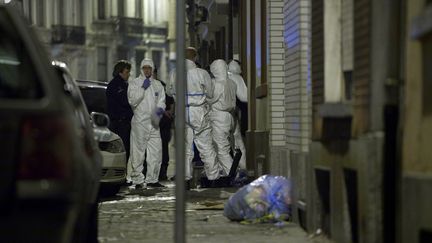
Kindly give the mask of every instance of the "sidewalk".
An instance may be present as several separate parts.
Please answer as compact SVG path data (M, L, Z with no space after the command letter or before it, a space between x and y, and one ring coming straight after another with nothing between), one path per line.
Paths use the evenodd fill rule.
M175 205L174 186L173 182L166 182L167 188L159 189L130 190L125 188L114 198L105 199L99 206L99 242L147 242L151 243L166 242L173 242ZM273 224L242 224L238 222L232 222L223 216L223 203L238 189L234 188L214 188L210 189L197 189L187 192L186 219L186 242L191 243L205 242L210 243L240 242L255 243L278 242L292 242L296 243L311 242L330 242L322 236L310 237L298 226L293 223L287 223L281 226L277 226Z

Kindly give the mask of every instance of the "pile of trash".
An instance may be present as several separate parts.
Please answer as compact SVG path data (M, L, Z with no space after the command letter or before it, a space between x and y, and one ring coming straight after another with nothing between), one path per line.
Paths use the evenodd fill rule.
M289 219L291 214L291 197L292 185L291 181L282 176L263 175L249 184L239 189L236 193L232 195L224 206L224 216L233 221L254 221L252 222L284 221Z

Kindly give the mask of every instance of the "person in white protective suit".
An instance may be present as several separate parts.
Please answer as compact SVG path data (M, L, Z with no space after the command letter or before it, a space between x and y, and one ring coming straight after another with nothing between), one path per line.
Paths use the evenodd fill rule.
M210 70L214 77L215 88L214 92L214 96L211 101L211 109L210 118L212 125L212 130L213 140L216 146L218 160L223 176L227 176L229 173L233 163L233 159L230 154L231 146L229 138L230 138L234 128L234 118L232 113L235 111L236 103L236 84L228 78L228 68L226 62L221 59L216 59L210 66Z
M158 182L158 178L162 157L162 150L161 139L157 120L161 118L165 109L165 93L163 85L157 80L152 77L154 66L152 59L143 59L141 63L141 75L129 83L128 90L128 100L134 113L131 123L131 151L129 161L132 167L131 177L133 185L137 188L146 186L153 187L165 187ZM145 177L142 172L146 153L147 169Z
M240 74L241 74L241 68L237 60L231 60L228 65L228 77L233 80L236 85L237 89L236 95L238 99L242 102L247 102L247 88L245 82ZM240 149L242 153L239 164L239 168L245 170L246 168L246 151L242 136L240 130L240 126L239 119L235 119L234 139L235 147Z
M219 170L216 159L216 154L213 146L211 134L211 128L209 118L210 107L207 101L213 97L214 87L210 76L207 71L196 66L195 61L197 57L197 52L194 48L190 47L186 49L187 92L185 101L186 107L186 119L185 130L186 148L185 171L186 187L189 188L189 182L192 178L193 164L192 160L194 156L193 142L200 153L200 156L204 164L204 168L206 175L209 180L215 180L220 177ZM170 76L170 80L167 86L167 94L176 98L175 88L176 78L174 69Z

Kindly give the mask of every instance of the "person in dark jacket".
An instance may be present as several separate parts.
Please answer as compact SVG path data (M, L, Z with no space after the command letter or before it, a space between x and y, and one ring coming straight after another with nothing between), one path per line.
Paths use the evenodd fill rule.
M127 95L128 85L128 81L130 74L131 67L131 63L124 60L120 60L115 64L113 72L113 79L109 83L106 90L107 103L107 107L108 115L110 119L110 125L109 129L115 133L119 135L122 140L125 147L127 159L128 160L130 152L130 143L131 121L133 114L132 108L129 104Z

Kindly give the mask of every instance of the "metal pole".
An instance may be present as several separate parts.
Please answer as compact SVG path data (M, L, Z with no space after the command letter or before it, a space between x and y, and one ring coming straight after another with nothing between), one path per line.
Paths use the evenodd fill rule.
M175 179L176 185L175 189L176 197L175 228L175 243L182 243L186 242L185 237L185 168L185 96L187 89L186 84L185 61L185 0L177 0L176 3L176 108L175 129L176 157L176 175Z

